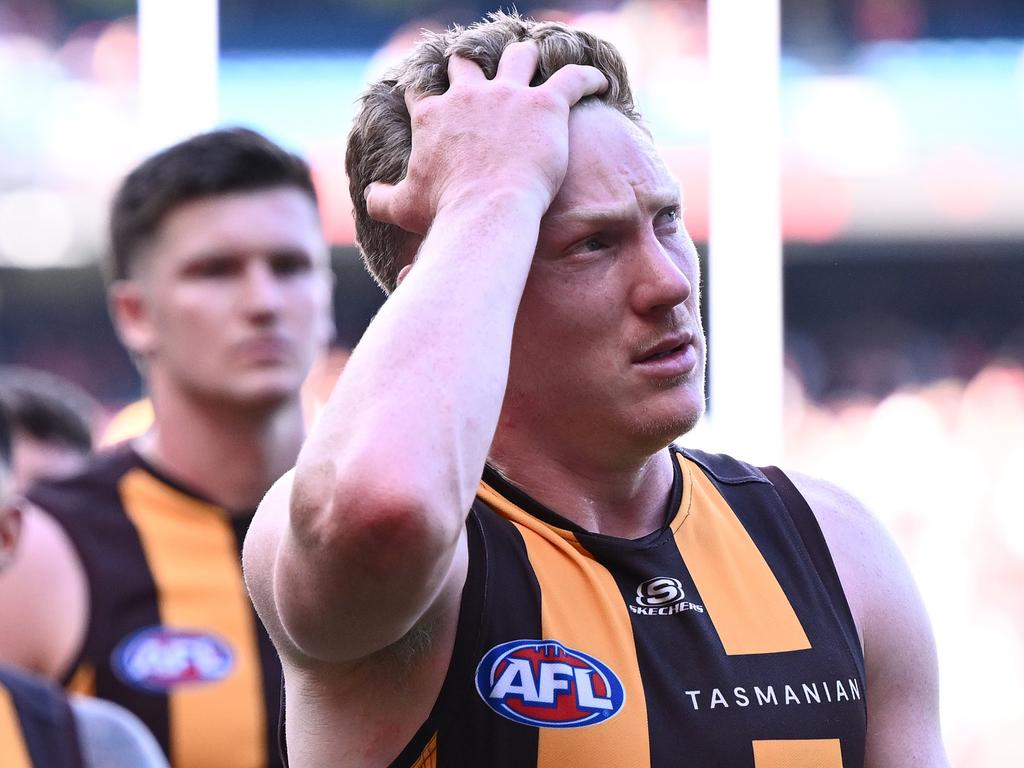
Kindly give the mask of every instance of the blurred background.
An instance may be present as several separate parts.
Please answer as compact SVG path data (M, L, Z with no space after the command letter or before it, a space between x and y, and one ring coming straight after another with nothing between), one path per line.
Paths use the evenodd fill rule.
M782 0L781 167L785 352L784 465L832 479L856 494L884 520L911 562L935 625L942 671L944 731L954 766L1024 766L1024 498L1024 35L1024 2L1002 0ZM17 363L56 372L82 385L111 414L142 395L138 376L114 336L106 313L101 272L106 206L120 177L155 146L140 111L138 10L134 0L0 0L0 364ZM402 54L419 29L471 22L496 6L479 0L220 0L214 123L252 126L308 158L314 167L338 280L335 299L339 336L334 360L319 369L312 388L321 395L383 298L357 261L343 163L345 139L362 85ZM641 111L685 189L688 227L704 253L708 231L708 101L707 10L704 0L519 0L517 8L536 17L568 20L614 41L627 59ZM185 64L193 43L187 27L167 32Z

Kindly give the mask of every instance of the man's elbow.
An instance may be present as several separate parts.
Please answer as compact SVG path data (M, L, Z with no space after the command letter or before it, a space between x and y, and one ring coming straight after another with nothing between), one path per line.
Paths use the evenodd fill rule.
M429 560L432 552L442 553L453 548L460 534L464 515L452 509L454 501L427 484L414 482L412 473L376 462L339 470L329 463L307 466L296 474L289 501L290 532L300 547L326 553L345 553L356 562L366 557L383 567L399 565L411 557L413 564L423 556Z
M325 660L339 661L361 657L400 639L418 621L434 601L450 569L463 526L462 518L428 502L423 494L401 483L377 484L364 479L336 483L330 494L311 494L299 487L298 476L289 502L289 529L277 552L273 590L277 614L291 644L304 655Z

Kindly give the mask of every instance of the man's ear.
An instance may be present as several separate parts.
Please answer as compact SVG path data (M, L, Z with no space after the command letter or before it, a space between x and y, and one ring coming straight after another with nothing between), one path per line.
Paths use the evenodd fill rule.
M401 260L406 263L400 269L396 279L396 288L400 285L405 278L415 262L420 248L425 240L425 236L405 231L402 231L400 248L402 256Z
M13 561L20 535L22 526L22 512L15 504L11 503L0 504L0 573Z
M401 268L397 276L396 281L396 287L400 285L404 280L407 275L412 268L413 264L412 261Z
M108 290L109 309L115 329L123 345L135 356L143 359L155 350L158 340L156 331L154 327L142 286L137 280L127 279L115 281Z

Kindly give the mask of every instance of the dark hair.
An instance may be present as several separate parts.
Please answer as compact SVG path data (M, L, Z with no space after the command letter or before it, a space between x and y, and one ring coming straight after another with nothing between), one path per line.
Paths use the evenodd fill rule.
M91 397L75 384L48 372L16 366L0 367L0 408L5 409L9 432L22 431L41 441L62 444L87 454L93 447L91 426L98 407Z
M143 248L156 233L167 215L175 208L184 203L230 193L254 191L278 187L294 187L308 194L315 204L316 196L309 166L302 158L287 151L255 131L243 128L230 128L200 134L168 148L144 161L125 178L114 197L110 219L110 252L109 275L113 280L129 278Z
M503 50L514 41L535 40L541 54L533 84L543 83L555 72L568 64L592 65L606 76L609 88L593 98L607 104L634 121L639 121L624 64L616 48L598 37L557 22L538 22L513 13L495 12L485 20L467 28L456 26L442 33L427 32L408 58L384 79L369 85L349 136L346 158L350 194L354 207L357 241L368 270L387 292L394 289L402 262L404 235L398 227L374 220L368 215L363 191L374 181L396 183L406 176L411 146L410 117L403 97L409 87L426 94L441 94L448 88L447 61L456 54L476 62L490 79L494 77Z

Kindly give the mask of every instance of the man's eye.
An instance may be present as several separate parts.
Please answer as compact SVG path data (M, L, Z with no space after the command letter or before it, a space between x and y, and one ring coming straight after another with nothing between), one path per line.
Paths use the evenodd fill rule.
M672 206L659 212L655 220L655 227L657 231L669 233L675 232L678 228L681 221L681 212L678 206Z
M308 256L301 254L281 254L274 257L271 262L274 273L280 276L287 276L307 271L312 268L312 264L311 260Z
M608 238L598 235L594 235L577 242L566 252L570 255L576 255L600 252L608 247Z
M194 277L207 278L216 278L230 276L236 268L231 259L207 259L193 264L186 272Z

